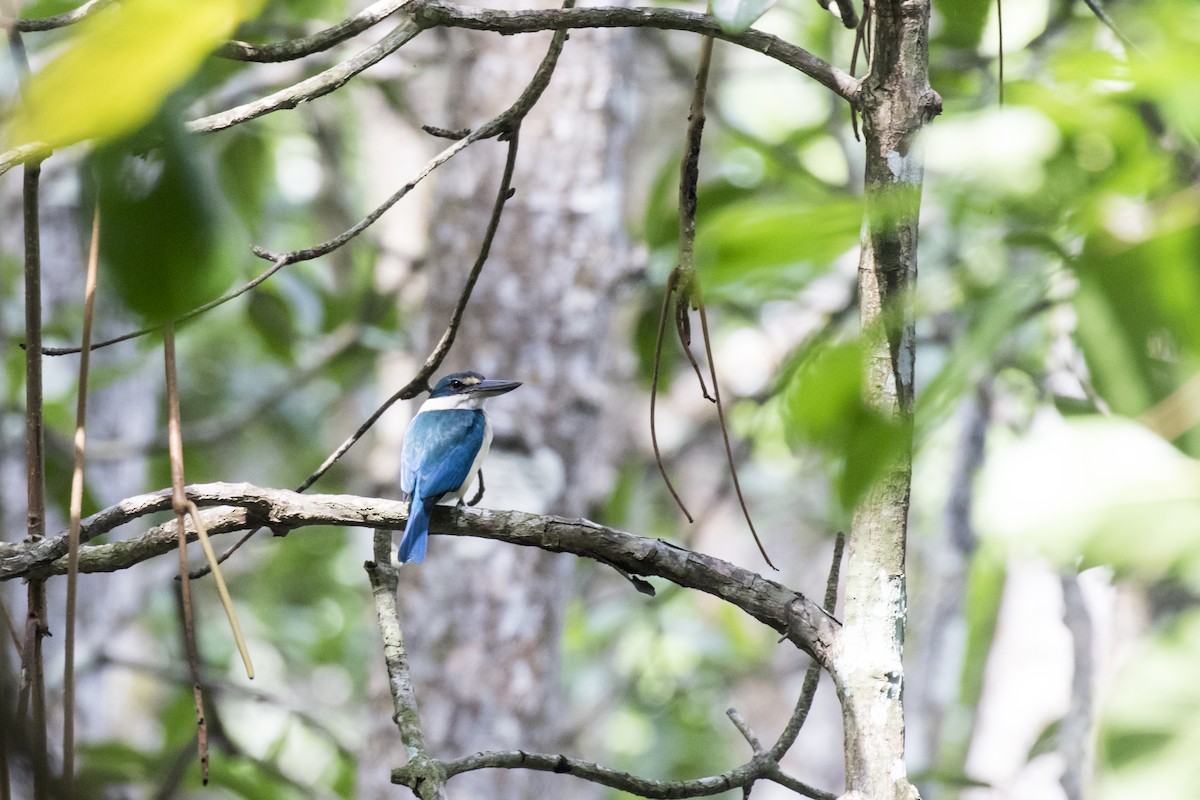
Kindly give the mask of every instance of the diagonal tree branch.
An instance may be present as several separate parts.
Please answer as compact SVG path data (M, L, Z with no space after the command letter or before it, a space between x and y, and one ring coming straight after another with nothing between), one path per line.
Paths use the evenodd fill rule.
M102 10L114 0L89 0L76 8L63 13L43 18L10 20L0 19L0 27L10 27L19 32L42 32L68 26L77 23Z
M816 603L797 592L734 564L660 540L637 536L582 519L569 519L518 512L437 508L431 524L432 533L485 538L595 559L640 576L661 577L683 587L707 593L733 604L808 652L828 670L841 625ZM401 530L407 521L407 503L347 495L304 495L285 490L260 488L249 484L212 483L187 486L187 496L200 507L228 506L203 512L210 537L264 524L279 532L314 526L362 527ZM115 572L165 553L177 546L173 523L153 528L130 539L80 548L80 572ZM64 573L68 538L65 532L38 542L0 543L0 581ZM79 534L82 543L147 515L172 509L169 489L129 498L84 520ZM189 537L196 535L188 524Z
M326 50L363 32L397 11L407 0L379 0L358 13L328 28L308 36L266 45L256 45L240 41L230 41L221 46L214 54L226 59L251 62L280 62L297 59Z
M267 96L231 109L191 121L185 127L192 133L206 133L219 131L281 109L289 109L335 91L356 75L385 58L416 36L422 29L413 19L405 18L385 37L352 57L314 76Z

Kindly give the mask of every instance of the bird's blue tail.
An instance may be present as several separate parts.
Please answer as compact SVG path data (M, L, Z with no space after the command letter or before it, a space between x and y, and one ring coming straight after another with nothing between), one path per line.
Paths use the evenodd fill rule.
M419 563L424 560L426 553L428 536L429 516L429 509L426 503L415 495L410 504L409 518L398 549L398 562L403 563Z

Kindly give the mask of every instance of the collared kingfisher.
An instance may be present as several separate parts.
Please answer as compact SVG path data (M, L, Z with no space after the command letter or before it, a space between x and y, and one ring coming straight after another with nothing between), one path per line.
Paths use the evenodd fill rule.
M460 372L445 376L436 384L407 428L402 450L401 485L403 499L410 502L409 517L398 549L398 560L402 563L423 561L426 554L430 513L436 504L448 497L460 504L488 452L492 439L491 425L482 406L488 397L510 392L522 384L514 381L487 380L475 372Z

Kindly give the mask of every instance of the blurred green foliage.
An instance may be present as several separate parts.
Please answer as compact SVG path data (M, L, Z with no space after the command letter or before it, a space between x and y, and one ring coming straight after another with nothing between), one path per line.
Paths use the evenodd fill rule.
M869 407L865 402L862 349L857 339L840 343L821 343L808 352L792 374L782 396L781 412L787 434L795 447L804 444L817 447L829 457L830 475L844 513L850 513L861 496L889 466L906 451L908 438L911 434L904 426Z
M1020 13L1045 17L1043 34L1007 52L1005 107L997 106L992 2L938 0L930 40L931 74L947 111L929 127L918 314L918 458L981 378L1000 374L1014 429L992 439L998 448L1041 409L1110 410L1118 420L1081 419L1051 435L1037 429L1022 450L997 459L1000 477L980 518L988 538L969 563L962 665L953 692L959 709L974 709L981 695L1011 552L1035 551L1067 569L1108 563L1123 580L1200 596L1200 547L1196 545L1198 436L1185 432L1167 443L1129 421L1154 408L1196 373L1200 356L1199 105L1200 7L1190 0L1107 4L1138 50L1129 52L1080 4L1031 4ZM64 52L42 73L8 138L101 141L91 157L105 215L103 289L152 322L172 317L265 268L244 253L251 242L316 242L333 223L315 197L333 187L358 200L362 174L337 148L319 151L321 177L310 198L288 195L281 183L296 162L288 147L314 134L300 116L277 115L200 142L179 134L177 105L222 89L242 66L203 58L255 4L127 0L88 26L56 34ZM769 378L739 402L735 431L754 440L756 453L825 463L828 508L785 506L777 514L793 532L800 517L832 529L904 443L904 432L865 407L852 289L861 215L858 151L840 103L812 104L794 127L754 126L714 90L699 202L697 262L718 344L739 327L760 327L810 312L809 292L836 284L846 297L803 319ZM405 340L407 322L374 283L375 249L364 239L331 263L293 265L247 297L189 325L180 341L185 422L218 433L188 438L188 477L293 486L363 417L379 352ZM211 698L230 736L215 749L213 783L231 798L300 797L296 764L312 768L311 792L353 798L367 660L376 658L356 532L307 530L277 541L263 534L230 564L229 578L256 659L291 695L253 704L218 691ZM581 726L619 767L667 779L710 774L739 762L745 746L722 714L739 686L770 676L771 635L737 611L661 586L651 614L641 597L581 601L568 608L564 667ZM1172 787L1195 785L1196 703L1192 666L1200 657L1200 624L1190 609L1165 613L1105 708L1100 759L1101 796L1169 796ZM158 681L141 698L157 723L159 739L88 744L82 773L93 786L157 788L176 765L190 763L194 725L189 694L174 679ZM647 382L664 281L675 259L677 154L672 152L655 172L637 234L649 248L649 285L631 346ZM674 508L646 463L627 463L602 519L648 535L679 536ZM816 3L781 3L763 22L845 68L851 39ZM238 35L271 42L344 17L344 1L270 2ZM75 395L63 380L47 389L51 480L65 485ZM930 780L963 787L971 719L948 723ZM163 585L137 620L179 662L172 586ZM1065 341L1083 358L1078 391L1066 394L1046 379ZM359 122L349 90L321 100L325 124L353 135ZM717 7L727 26L750 25L770 4L751 0ZM235 657L226 636L201 630L204 653L217 673ZM132 363L101 362L93 376L99 385L134 375L145 351L134 345ZM5 360L6 407L19 406L22 356L10 347ZM688 368L673 339L665 349L664 390ZM78 336L77 312L48 320L48 336L66 341ZM17 297L19 263L3 254L0 296ZM323 478L321 489L370 491L346 469ZM144 443L154 485L167 485L161 443ZM57 13L75 3L41 0L25 7L27 17ZM324 364L313 355L346 331L351 341ZM201 583L202 620L221 613ZM293 715L297 703L329 729Z
M90 195L99 198L102 219L100 249L107 278L123 302L147 324L162 324L216 298L231 284L234 275L232 254L222 250L222 209L205 155L172 115L164 115L138 137L98 147L90 156L86 172L95 180ZM136 154L148 137L155 143L152 150L142 155Z
M137 130L151 119L169 94L185 81L216 46L230 37L240 22L254 15L264 0L208 0L199 4L177 0L126 0L87 19L71 30L71 41L65 51L35 75L6 133L9 146L41 141L55 148L91 139L102 143Z

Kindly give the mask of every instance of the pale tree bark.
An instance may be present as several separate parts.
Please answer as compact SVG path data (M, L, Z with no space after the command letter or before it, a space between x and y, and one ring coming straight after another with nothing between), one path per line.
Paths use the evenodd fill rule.
M613 319L620 286L630 276L631 254L622 232L621 176L628 125L616 69L630 56L628 32L583 30L571 34L546 93L521 128L513 197L506 206L497 237L442 374L464 368L525 383L518 391L489 403L496 438L484 470L487 490L481 506L580 516L610 488L621 423L614 395L616 341ZM433 756L447 758L490 748L560 750L568 733L559 685L559 637L577 566L574 558L489 542L433 537L425 564L400 570L400 613L428 746ZM438 172L426 276L430 287L418 317L414 352L426 353L443 331L476 254L491 210L504 156L504 145L482 142ZM510 104L532 75L549 43L549 33L511 39L489 33L453 32L450 47L450 90L444 118L426 121L448 129L477 125ZM563 791L559 777L520 770L502 770L456 777L450 796L519 798Z
M913 410L915 338L910 296L916 282L918 215L924 165L914 137L940 109L940 99L928 86L929 0L883 0L874 5L874 31L870 70L864 79L859 100L864 132L866 213L859 269L860 307L864 334L866 403L896 421L905 429L908 445L861 502L854 515L845 570L844 628L833 670L842 704L845 736L847 797L876 799L917 797L917 791L908 779L904 758L903 649L906 615L905 554L911 478L911 428Z

